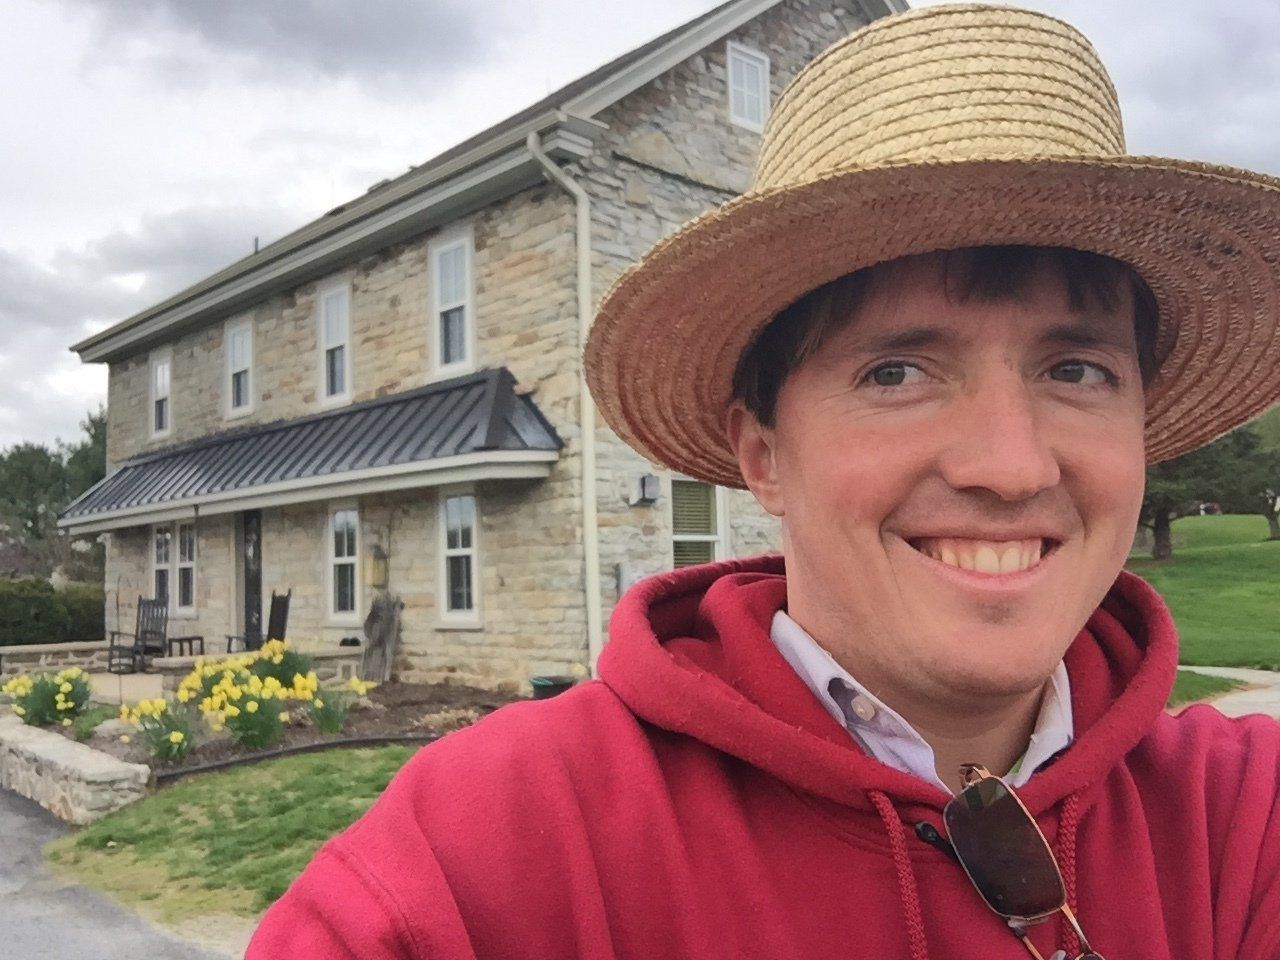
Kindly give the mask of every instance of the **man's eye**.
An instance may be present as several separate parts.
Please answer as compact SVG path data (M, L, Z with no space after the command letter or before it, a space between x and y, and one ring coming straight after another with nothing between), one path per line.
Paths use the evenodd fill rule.
M1073 360L1055 364L1050 371L1051 377L1062 382L1089 385L1103 385L1111 382L1112 378L1109 372L1098 364L1080 360Z
M880 365L873 369L867 376L867 380L876 386L883 387L892 387L901 385L905 382L914 380L923 375L918 367L904 362L894 362Z

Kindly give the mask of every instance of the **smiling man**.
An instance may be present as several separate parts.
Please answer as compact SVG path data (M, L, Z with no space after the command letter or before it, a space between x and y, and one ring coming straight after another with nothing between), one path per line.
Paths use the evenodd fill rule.
M749 490L782 524L784 554L689 568L642 581L617 603L597 679L551 701L514 705L419 752L365 817L325 847L263 921L249 958L306 958L952 958L1276 960L1280 955L1280 725L1263 716L1230 721L1208 707L1164 713L1178 663L1175 627L1158 594L1122 569L1139 513L1146 464L1193 450L1280 399L1280 183L1255 173L1125 154L1113 88L1089 43L1062 21L1012 8L957 4L881 20L820 55L779 98L765 135L753 191L681 229L620 279L603 302L584 355L592 393L611 428L650 459L689 476Z

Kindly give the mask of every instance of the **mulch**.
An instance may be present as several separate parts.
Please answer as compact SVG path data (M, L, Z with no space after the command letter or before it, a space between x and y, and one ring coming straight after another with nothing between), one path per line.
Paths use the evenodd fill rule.
M287 724L279 741L259 751L245 750L225 733L214 736L202 722L200 740L184 759L175 763L165 763L153 757L136 731L130 730L130 742L121 741L119 734L95 732L95 736L86 742L94 748L128 762L147 764L156 772L174 771L326 742L360 738L419 736L426 740L465 726L520 697L454 684L406 683L393 681L378 686L352 705L342 732L337 734L321 734L308 721L296 719ZM73 736L69 728L50 727L66 736Z

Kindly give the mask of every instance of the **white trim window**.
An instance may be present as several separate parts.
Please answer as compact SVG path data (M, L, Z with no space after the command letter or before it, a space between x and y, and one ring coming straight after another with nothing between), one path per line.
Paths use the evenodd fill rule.
M168 524L151 527L151 568L152 594L155 599L161 600L170 606L171 592L172 560L172 527Z
M244 318L239 320L229 321L225 328L224 339L226 359L226 408L228 417L238 417L249 413L253 410L252 375L254 326L252 318Z
M172 430L171 380L172 364L172 351L164 350L151 355L149 361L149 398L148 411L150 434L152 438L168 436Z
M729 40L727 44L726 55L730 118L733 123L756 132L763 132L768 116L770 104L770 62L767 55Z
M472 298L472 267L474 239L470 230L463 234L433 241L429 246L430 277L432 306L431 325L433 368L436 374L447 375L469 372L474 366L475 344Z
M175 578L176 582L173 609L180 613L193 613L196 605L196 567L197 541L195 523L178 522L176 526L176 535L177 549Z
M700 481L673 478L671 482L672 548L673 567L677 568L724 559L724 507L722 490L714 485Z
M360 600L359 555L359 516L356 507L344 507L331 511L329 527L329 575L330 591L329 611L331 619L349 621L359 618Z
M473 492L459 492L441 496L439 522L441 533L441 619L447 622L477 623L479 618L478 546L477 501Z
M347 401L351 397L350 286L344 283L320 289L318 300L318 327L320 346L320 394L322 402L335 403Z

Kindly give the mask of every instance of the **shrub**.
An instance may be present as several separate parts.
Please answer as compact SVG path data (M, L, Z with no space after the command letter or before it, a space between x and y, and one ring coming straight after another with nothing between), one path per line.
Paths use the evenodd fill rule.
M338 689L316 691L317 695L308 705L308 713L316 728L323 733L334 734L342 732L353 697L351 693Z
M141 700L132 708L123 704L119 715L122 719L137 726L153 755L159 759L171 762L183 759L194 746L196 723L194 711L184 705L178 705L172 708L164 699Z
M311 672L313 660L310 656L300 653L289 648L286 641L273 640L266 643L258 650L249 668L252 673L264 680L272 676L283 686L293 685L295 675L305 676Z
M67 613L67 624L63 638L73 641L101 641L106 637L104 588L102 583L72 582L67 584L59 591Z
M64 726L71 726L77 716L84 712L88 704L90 689L87 675L79 667L71 667L54 674L19 675L6 682L0 691L13 698L13 712L29 725L38 726L60 723Z
M0 579L0 646L24 644L56 642L66 639L68 628L68 610L63 598L47 581L36 578L18 578L14 579Z

